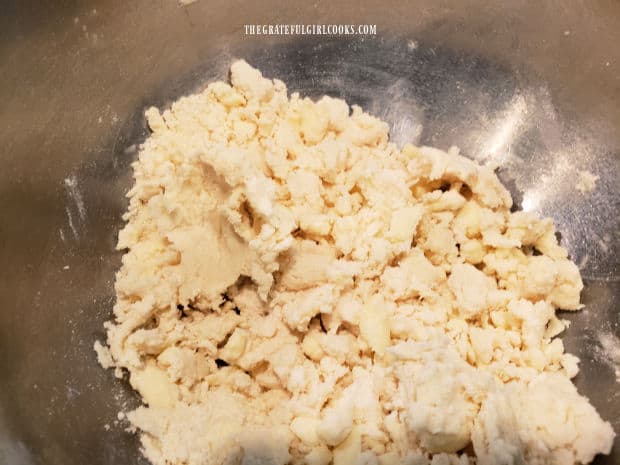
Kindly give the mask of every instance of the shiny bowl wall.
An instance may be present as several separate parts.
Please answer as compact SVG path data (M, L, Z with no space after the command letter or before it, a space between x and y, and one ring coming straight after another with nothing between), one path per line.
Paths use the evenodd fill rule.
M224 79L232 58L243 57L267 74L284 80L291 90L315 97L325 93L359 104L390 123L393 140L448 147L454 143L469 157L499 165L499 174L521 207L555 219L564 244L581 268L587 286L583 294L586 311L565 316L574 322L565 334L565 346L583 359L576 385L620 432L620 399L612 362L599 345L601 334L619 335L618 225L620 162L620 3L613 1L492 1L340 2L318 0L310 3L203 0L182 8L174 1L102 1L0 2L0 303L0 463L15 465L95 465L144 464L136 438L125 433L116 413L140 402L125 383L97 366L92 343L104 338L102 323L112 315L114 274L121 262L115 243L131 180L130 164L147 132L142 113L148 105L163 106L215 78ZM243 24L304 23L377 24L377 36L296 37L245 36ZM586 195L575 189L580 169L599 175L596 190ZM619 443L610 457L597 459L599 465L620 463Z

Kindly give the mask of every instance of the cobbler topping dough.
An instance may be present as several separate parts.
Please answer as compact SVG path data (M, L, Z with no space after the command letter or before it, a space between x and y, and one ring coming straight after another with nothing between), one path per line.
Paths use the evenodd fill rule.
M140 432L144 455L155 465L285 464L454 465L564 464L589 463L597 453L609 453L615 433L570 381L578 373L578 358L566 353L559 335L568 324L556 316L555 309L579 310L582 283L578 269L557 242L553 222L522 211L511 212L512 199L492 170L450 151L407 145L400 150L388 140L388 125L342 100L324 96L316 102L288 92L282 81L267 79L243 60L231 66L231 84L217 81L198 94L182 98L161 114L155 107L145 112L152 134L142 146L134 171L135 182L117 247L126 250L116 281L115 319L106 324L109 348L96 345L103 365L128 370L130 383L141 395L145 405L127 413L128 421Z

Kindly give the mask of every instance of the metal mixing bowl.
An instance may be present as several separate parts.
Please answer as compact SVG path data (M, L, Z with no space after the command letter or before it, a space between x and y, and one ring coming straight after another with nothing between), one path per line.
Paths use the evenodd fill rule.
M618 223L620 155L620 3L614 0L534 1L466 1L312 2L203 0L182 8L173 0L147 1L63 1L54 2L2 1L0 23L0 216L0 460L0 464L89 465L143 464L136 438L123 432L125 425L115 420L118 411L139 403L125 383L97 366L92 342L104 338L102 323L110 317L114 299L113 282L121 257L114 247L131 180L130 164L147 133L142 113L147 105L163 106L215 78L226 78L231 59L242 56L269 76L280 77L292 90L316 97L326 92L360 105L392 124L392 137L400 143L409 140L445 148L456 143L467 156L500 164L499 173L520 206L554 218L566 247L581 267L587 287L583 294L586 311L565 316L574 322L563 338L568 349L583 359L576 385L620 433L620 399L612 365L599 346L600 334L619 335ZM377 24L376 37L272 37L243 35L243 24L308 23ZM589 170L600 177L594 192L583 195L575 189L578 170ZM597 464L620 464L619 443L610 457L597 459Z

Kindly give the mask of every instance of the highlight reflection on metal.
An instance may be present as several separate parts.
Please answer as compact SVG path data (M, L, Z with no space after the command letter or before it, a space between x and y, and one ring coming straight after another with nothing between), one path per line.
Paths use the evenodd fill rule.
M587 286L583 294L586 311L565 316L573 321L563 340L568 350L583 358L576 383L620 433L620 397L613 370L600 354L600 332L618 337L619 267L620 91L620 2L510 2L435 0L372 2L249 2L231 9L230 1L199 1L182 8L173 0L163 2L95 0L82 2L13 2L0 17L3 57L0 63L0 134L3 168L0 172L0 296L4 306L0 321L0 458L14 465L91 465L143 464L136 439L125 433L116 412L139 402L128 386L97 366L92 348L94 340L103 338L102 322L109 319L114 295L112 284L121 257L114 247L131 180L130 166L137 144L147 135L142 114L146 105L163 106L215 78L225 78L232 57L244 57L269 75L285 80L291 90L315 97L325 93L346 98L391 123L392 139L400 144L410 141L447 148L458 144L463 154L496 166L519 206L554 218L564 244L581 267ZM244 37L241 32L243 23L296 23L302 18L306 22L377 24L378 37ZM594 192L585 195L574 189L582 169L599 176ZM598 465L620 463L619 444L611 457L596 460Z
M510 147L523 123L528 111L526 101L522 96L518 95L512 99L507 109L497 120L495 127L486 136L487 139L480 152L483 159L491 159L497 166L501 166L508 162L510 155Z

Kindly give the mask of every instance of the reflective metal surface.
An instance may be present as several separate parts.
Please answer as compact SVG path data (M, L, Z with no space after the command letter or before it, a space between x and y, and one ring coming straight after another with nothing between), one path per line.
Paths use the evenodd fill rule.
M0 32L0 303L0 463L15 465L145 464L135 440L116 419L117 411L138 402L125 383L97 366L92 344L103 337L102 323L112 314L114 273L121 260L114 247L126 202L123 195L131 183L130 165L137 145L147 134L142 114L148 104L163 106L214 78L225 78L232 57L241 57L288 84L290 90L314 96L326 93L360 104L392 125L392 138L443 147L459 145L465 155L500 165L499 172L522 207L553 217L572 256L580 263L586 283L584 312L567 316L573 323L564 338L567 348L583 359L576 384L620 433L620 398L612 364L600 347L600 334L620 335L617 307L620 299L618 225L620 156L620 3L613 1L486 2L436 1L371 3L319 1L313 3L200 1L182 8L174 1L103 1L1 2ZM243 23L377 23L377 37L244 37ZM580 169L600 176L593 193L584 195L575 189ZM620 463L620 443L610 457L598 459L598 465Z

